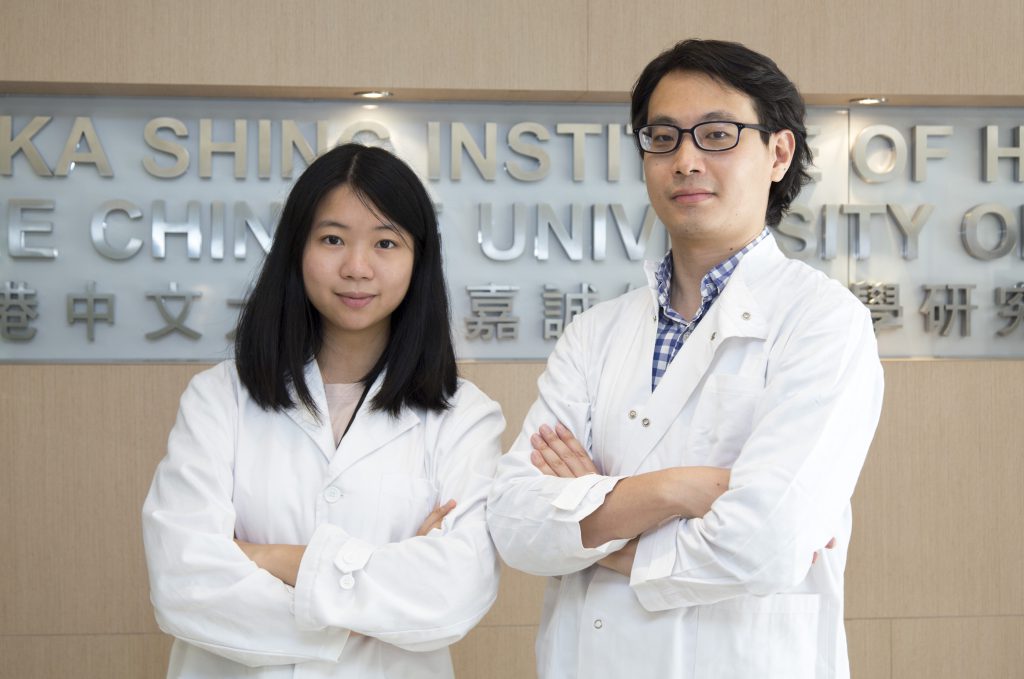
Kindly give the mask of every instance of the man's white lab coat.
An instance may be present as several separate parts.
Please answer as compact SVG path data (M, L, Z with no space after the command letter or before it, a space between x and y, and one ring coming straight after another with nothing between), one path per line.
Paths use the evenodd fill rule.
M851 528L850 500L879 417L884 382L868 312L844 287L804 264L786 258L769 237L744 256L718 300L685 343L652 394L650 386L658 307L654 291L647 287L599 305L576 318L559 341L538 384L540 393L512 450L503 457L489 500L488 522L500 553L510 566L550 577L537 646L541 679L634 677L791 679L847 677L849 673L843 624L843 573ZM597 508L620 477L691 464L732 468L730 486L702 519L670 520L640 537L631 579L595 564L626 542L620 539L592 549L582 547L578 522ZM543 475L530 463L529 433L561 421L588 447L601 474L568 480ZM812 556L834 536L838 543L812 566Z
M334 443L321 377L315 362L308 364L305 378L322 414L320 422L301 406L280 414L260 409L240 383L233 362L225 362L196 376L182 397L179 414L143 509L143 529L153 602L159 627L175 637L168 677L321 677L362 679L376 677L451 677L448 648L484 616L497 595L498 562L485 525L484 502L498 457L504 423L499 407L472 384L461 381L451 409L443 413L403 410L397 419L367 408L382 378L373 387L339 448ZM251 562L232 539L254 542L307 545L294 590ZM441 527L420 538L414 534L436 504L451 499L458 502Z

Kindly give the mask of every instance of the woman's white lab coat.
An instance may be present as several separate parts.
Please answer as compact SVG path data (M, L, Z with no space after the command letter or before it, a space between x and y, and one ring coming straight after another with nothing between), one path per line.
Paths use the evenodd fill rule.
M831 679L848 676L843 619L843 571L851 527L850 500L878 419L882 395L882 374L870 319L863 306L836 282L781 253L769 237L744 257L718 300L685 343L652 394L650 384L658 308L653 290L639 289L578 316L560 340L539 382L540 397L528 413L521 436L501 461L488 506L488 519L496 545L508 565L536 574L556 576L549 581L537 650L541 679L612 677L699 679ZM630 578L593 564L625 543L622 539L588 550L581 545L579 520L594 511L621 477L670 467L703 465L732 468L730 486L702 519L668 521L640 537ZM542 475L530 462L529 433L558 421L565 423L588 447L601 474L568 480ZM810 558L834 536L838 543L812 566Z
M499 437L505 425L498 406L470 383L461 380L450 410L440 413L404 409L397 418L367 408L381 381L374 385L340 446L335 447L321 377L315 361L308 364L305 379L323 415L319 421L301 405L280 414L263 410L251 400L230 360L195 376L182 397L179 414L143 509L143 531L155 613L160 628L175 637L168 677L231 677L432 678L453 676L447 646L460 638L480 620L496 598L499 565L485 525L484 501L500 454ZM234 536L248 542L307 545L294 590L256 566L233 541ZM455 498L457 506L429 536L414 536L434 505Z

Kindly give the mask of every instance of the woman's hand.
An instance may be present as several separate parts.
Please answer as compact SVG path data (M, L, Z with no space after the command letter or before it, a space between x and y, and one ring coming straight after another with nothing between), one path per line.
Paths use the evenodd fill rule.
M453 499L442 505L438 505L434 509L426 518L416 533L417 536L425 536L432 530L436 528L441 528L443 520L456 505L455 499Z
M266 545L247 542L235 538L235 543L240 547L247 557L263 569L286 584L294 586L296 581L300 563L306 547L301 545L270 544Z

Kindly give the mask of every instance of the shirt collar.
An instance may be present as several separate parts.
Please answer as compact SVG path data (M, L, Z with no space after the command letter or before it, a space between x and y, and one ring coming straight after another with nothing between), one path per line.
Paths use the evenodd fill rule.
M749 252L758 244L771 234L766 225L758 236L728 258L711 268L701 281L702 310L711 304L724 289L743 256ZM673 266L671 249L653 270L653 279L650 283L663 314L673 319L683 320L669 305Z

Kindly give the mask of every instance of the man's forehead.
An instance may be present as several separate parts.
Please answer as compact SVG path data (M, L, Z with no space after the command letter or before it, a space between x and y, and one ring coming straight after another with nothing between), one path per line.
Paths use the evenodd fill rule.
M647 120L651 123L660 122L676 123L684 119L695 122L706 120L736 120L745 119L756 112L756 105L750 96L726 83L701 72L685 71L671 71L661 78L653 90L648 102Z

